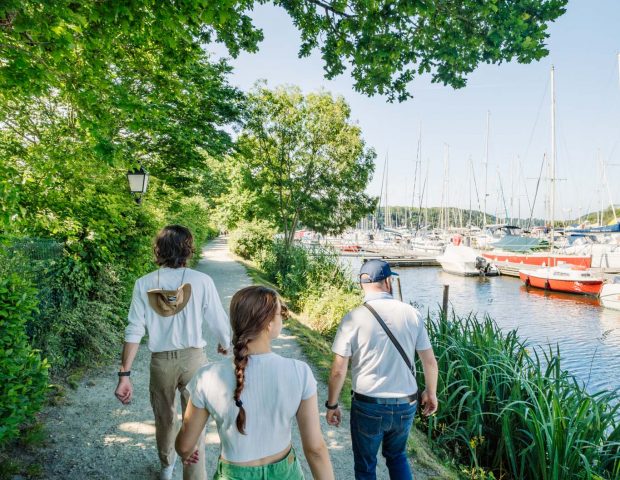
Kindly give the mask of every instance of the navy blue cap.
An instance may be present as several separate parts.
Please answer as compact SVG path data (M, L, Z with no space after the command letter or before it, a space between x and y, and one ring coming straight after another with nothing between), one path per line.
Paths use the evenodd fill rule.
M372 283L379 282L393 275L399 276L398 274L391 271L389 264L382 260L376 259L372 259L365 262L360 269L360 283ZM363 274L368 276L367 277L361 278Z

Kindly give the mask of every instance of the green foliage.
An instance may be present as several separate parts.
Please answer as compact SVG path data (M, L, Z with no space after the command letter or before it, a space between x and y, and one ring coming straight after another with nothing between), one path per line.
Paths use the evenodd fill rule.
M126 322L127 308L130 292L110 267L109 267L104 269L94 278L87 278L92 284L92 288L82 296L75 296L69 300L65 296L65 301L54 310L47 310L37 318L34 327L39 333L35 338L36 343L46 353L54 371L58 373L78 365L95 365L118 354ZM50 279L55 289L65 289L70 281L64 276L52 276Z
M206 241L216 236L218 232L212 225L209 207L205 199L201 197L197 196L195 197L182 197L171 202L168 210L166 224L180 224L185 226L192 231L197 249L197 256L200 256L200 246Z
M561 367L559 352L548 352L541 358L537 352L530 354L514 330L505 335L489 317L481 321L472 316L461 318L454 316L450 322L428 318L427 325L438 361L440 375L438 393L441 403L439 413L427 420L428 434L439 444L447 448L456 460L470 466L471 478L494 478L489 476L480 476L485 470L499 478L559 480L564 478L585 479L616 479L620 474L620 425L618 421L620 399L615 392L590 393Z
M26 421L31 420L33 415L41 408L47 391L48 365L46 360L41 360L39 353L31 348L25 330L26 325L35 315L37 308L36 290L16 274L0 277L0 445L17 436L21 425Z
M548 55L545 45L548 24L564 13L567 0L547 0L487 1L463 0L403 2L384 0L370 2L363 0L325 2L316 0L299 1L291 0L274 0L276 4L283 6L301 31L302 43L299 56L308 56L316 48L320 48L325 64L326 77L331 79L345 71L347 61L354 65L351 72L356 90L369 95L380 94L402 101L411 96L408 87L415 77L427 73L431 74L433 82L459 88L465 86L467 76L481 63L496 64L513 60L526 64Z
M320 333L329 339L333 339L336 331L341 320L347 312L359 306L362 302L362 296L360 291L350 291L330 285L325 285L318 289L312 289L303 297L303 313L307 316L309 325L314 330Z
M350 109L342 97L335 98L324 92L302 95L299 89L290 87L273 90L258 87L249 97L249 110L248 119L239 138L239 153L234 157L239 166L229 194L224 201L237 203L239 198L248 198L246 217L266 219L278 225L288 246L292 243L295 230L301 225L321 233L339 233L373 210L376 201L364 193L374 168L375 151L365 147L359 127L350 122ZM245 192L253 192L249 199Z
M245 259L255 258L260 252L268 248L272 243L276 231L270 223L266 221L256 221L252 222L242 222L237 225L237 229L231 232L229 240L229 247L232 252Z
M198 244L215 234L209 213L215 197L223 191L223 179L213 174L233 143L226 129L240 120L243 109L243 95L226 81L231 68L224 62L211 62L200 45L216 38L225 41L231 50L252 49L261 34L249 27L249 19L235 14L242 6L190 2L183 5L137 1L124 4L25 0L4 2L0 7L0 225L0 233L18 239L33 238L56 241L61 247L61 255L38 262L26 253L11 264L39 288L39 312L27 322L28 340L51 360L55 374L69 367L100 362L118 350L125 321L131 287L136 278L153 267L152 240L158 229L171 222L190 226ZM129 194L125 172L140 161L152 175L142 206L137 206ZM218 32L201 22L217 24Z
M278 286L294 308L298 309L307 320L308 325L315 330L329 337L333 335L339 322L346 312L362 303L361 291L353 285L348 272L338 261L338 257L333 251L319 248L309 250L299 245L288 246L281 240L276 240L252 258L260 269L268 275L268 279Z
M402 101L411 95L408 88L416 76L430 73L433 81L458 88L465 85L467 76L481 63L498 64L512 59L525 64L549 54L545 46L548 24L564 13L567 0L540 0L488 1L462 0L405 2L353 0L273 0L274 4L284 8L301 34L300 57L307 56L318 48L325 63L326 77L331 79L343 73L351 63L355 89L369 95L380 94ZM0 88L13 88L36 93L68 84L88 107L96 104L93 92L110 87L107 66L120 64L119 60L129 51L137 59L146 58L139 65L142 70L154 65L165 71L173 71L177 64L187 62L199 54L201 45L215 40L224 43L234 57L242 50L255 51L263 33L255 27L246 13L267 0L202 1L196 0L182 2L134 0L130 2L92 2L84 0L61 2L38 0L9 0L0 5Z

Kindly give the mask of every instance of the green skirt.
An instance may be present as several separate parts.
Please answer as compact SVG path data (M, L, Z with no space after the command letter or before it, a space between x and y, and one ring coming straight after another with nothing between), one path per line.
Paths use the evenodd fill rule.
M292 447L289 454L283 459L275 463L258 466L241 466L219 461L213 480L304 480L304 476L297 458Z

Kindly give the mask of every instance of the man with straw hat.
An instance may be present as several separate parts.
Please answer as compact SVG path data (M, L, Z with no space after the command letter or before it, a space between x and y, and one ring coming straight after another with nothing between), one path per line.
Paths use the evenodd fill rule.
M325 404L327 421L330 425L339 426L342 419L338 400L346 375L350 358L352 372L351 433L354 461L355 476L357 480L376 479L377 453L381 445L391 479L406 480L412 478L406 452L407 440L417 407L418 389L415 374L414 352L417 352L422 364L425 378L425 389L421 396L424 415L430 415L437 410L438 404L436 394L438 371L431 344L422 318L414 307L392 297L392 276L397 274L391 271L389 264L382 260L374 259L365 262L360 271L360 283L365 294L364 305L349 312L341 321L332 346L334 357L328 388L328 398Z
M171 479L177 456L173 446L178 429L176 423L176 389L180 392L182 409L184 413L190 395L186 387L198 368L207 363L203 348L207 345L202 333L202 326L205 321L218 343L218 351L225 355L230 345L231 335L229 322L212 279L206 274L187 268L187 262L194 253L193 236L188 228L178 225L170 225L161 230L155 240L154 248L155 260L160 268L138 279L135 284L129 313L118 383L115 395L125 405L131 401L133 390L130 378L131 367L141 340L147 331L149 336L148 347L151 352L150 377L150 398L155 418L157 448L162 467L160 478L164 480ZM206 478L204 455L200 455L200 461L195 464L184 465L184 479L201 480ZM204 434L198 448L204 452Z

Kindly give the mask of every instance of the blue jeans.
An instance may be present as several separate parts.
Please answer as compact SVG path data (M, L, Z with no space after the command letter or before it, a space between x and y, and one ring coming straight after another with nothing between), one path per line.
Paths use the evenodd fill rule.
M353 398L350 417L355 475L356 480L376 480L377 453L382 442L382 453L385 458L391 479L406 480L412 480L413 476L409 466L406 451L407 440L414 419L417 403L394 405L381 405L361 402Z

